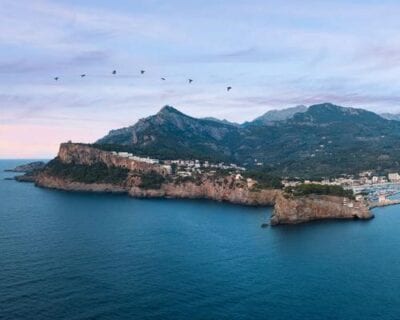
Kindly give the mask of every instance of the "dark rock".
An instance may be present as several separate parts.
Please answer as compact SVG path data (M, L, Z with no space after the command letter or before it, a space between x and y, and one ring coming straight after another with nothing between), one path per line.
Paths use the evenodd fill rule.
M20 165L18 166L13 169L8 169L3 171L10 172L25 172L25 173L43 169L45 166L45 162L41 161L37 161L22 165Z

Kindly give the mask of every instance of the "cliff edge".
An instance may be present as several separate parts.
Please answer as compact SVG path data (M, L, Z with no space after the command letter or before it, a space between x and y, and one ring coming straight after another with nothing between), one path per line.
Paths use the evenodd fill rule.
M312 195L297 197L285 194L280 194L276 199L274 210L270 223L271 225L288 224L297 224L315 220L334 219L360 219L365 220L372 219L373 215L369 210L368 205L362 201L355 201L345 197L321 195Z

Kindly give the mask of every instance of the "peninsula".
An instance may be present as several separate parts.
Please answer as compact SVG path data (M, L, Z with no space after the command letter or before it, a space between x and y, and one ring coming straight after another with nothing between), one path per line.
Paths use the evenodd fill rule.
M393 185L400 181L399 169L400 145L400 123L366 110L342 107L327 103L307 107L303 106L267 113L253 121L240 124L213 118L193 118L169 106L165 106L156 114L140 120L132 126L115 130L91 144L66 142L61 144L56 158L37 170L16 178L20 181L30 181L41 187L75 191L110 192L126 193L133 197L156 197L209 199L247 205L275 207L270 225L292 224L322 219L369 219L374 217L368 208L395 203L385 197L393 194ZM377 186L387 186L385 190Z
M77 191L125 193L133 197L146 198L175 198L208 199L244 205L261 206L276 206L271 221L271 225L286 224L293 224L322 219L369 219L373 217L364 201L355 201L349 194L343 193L343 189L339 188L330 195L317 194L299 195L275 186L263 184L254 179L250 178L243 168L233 165L192 162L181 164L171 161L164 161L160 163L154 159L137 157L128 153L104 151L85 144L63 143L60 148L58 156L47 164L44 169L18 177L19 181L35 182L36 186L69 191Z
M293 224L322 219L369 219L373 217L365 197L353 193L352 189L338 183L342 177L333 175L337 169L331 160L327 162L327 157L340 159L347 148L354 149L355 143L350 139L347 131L352 131L354 127L376 119L400 130L400 125L365 110L339 107L329 104L298 108L298 113L285 112L283 120L274 113L273 120L258 118L252 123L236 124L211 118L197 119L186 115L168 106L155 115L141 120L133 126L112 131L94 144L72 143L61 143L57 156L42 168L18 177L18 181L30 181L41 187L72 191L106 192L125 193L133 197L146 198L177 198L208 199L252 206L275 206L269 225ZM341 176L347 175L360 169L365 169L370 165L354 161ZM389 154L382 157L383 150L369 150L371 157L378 153L388 169L392 167ZM276 146L270 136L273 131L281 143L281 147ZM347 117L351 117L353 125L347 127ZM309 161L313 163L316 172L311 172ZM342 135L348 138L339 145L334 139L344 141ZM299 135L304 141L299 146ZM383 127L378 123L376 130Z

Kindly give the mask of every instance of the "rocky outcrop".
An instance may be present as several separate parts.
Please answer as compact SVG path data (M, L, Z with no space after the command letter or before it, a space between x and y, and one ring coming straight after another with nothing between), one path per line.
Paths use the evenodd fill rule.
M7 169L4 171L9 172L25 172L25 173L43 169L45 166L46 165L45 162L41 161L37 161L22 165L20 165L18 166L13 169Z
M296 197L282 194L276 197L274 212L271 218L271 225L288 224L294 224L306 222L314 220L331 219L369 219L373 218L372 212L370 212L366 203L354 201L347 198L334 196L312 195L300 197Z
M177 198L200 199L207 199L219 201L224 201L237 204L257 206L271 206L275 204L275 199L282 191L273 189L256 190L252 190L242 185L238 185L232 184L232 178L221 180L204 179L201 183L185 182L177 184L173 183L167 183L162 185L160 189L144 189L137 186L133 186L129 188L129 195L136 197L164 197Z
M48 175L45 173L40 173L35 179L35 185L41 187L60 190L69 191L90 192L94 192L121 193L127 193L126 187L113 184L101 183L85 183L67 180L63 179L53 176Z
M132 171L143 172L154 171L163 175L167 174L167 170L161 165L132 160L128 157L123 157L116 155L111 152L94 148L89 145L74 143L62 143L59 150L58 157L60 161L66 164L71 164L92 165L99 162L106 164L109 167L119 167L128 169Z
M115 155L110 152L97 149L88 145L71 143L63 143L60 147L58 155L58 159L63 163L70 164L77 164L89 166L99 162L103 163L112 168L112 166L126 168L132 172L123 184L118 185L99 183L84 183L63 179L50 174L45 170L37 176L35 181L38 186L71 191L122 192L127 192L131 197L148 198L162 197L177 198L208 199L246 205L273 205L275 202L275 197L282 191L270 189L257 190L250 187L244 182L237 181L233 176L222 177L222 178L205 177L195 182L191 181L179 182L173 180L165 182L157 189L148 189L141 187L141 181L135 173L154 171L165 175L164 169L161 165L157 165L139 162Z
M140 198L175 198L198 199L207 199L219 201L224 201L237 204L256 206L271 206L275 203L275 199L282 191L273 189L253 191L243 186L233 185L231 179L218 180L204 179L201 183L185 182L177 184L173 182L163 183L159 189L147 189L140 187L140 181L131 176L124 184L120 185L101 183L83 183L64 179L49 175L44 171L36 177L35 182L37 186L61 190L72 191L90 191L97 192L126 193L133 197Z

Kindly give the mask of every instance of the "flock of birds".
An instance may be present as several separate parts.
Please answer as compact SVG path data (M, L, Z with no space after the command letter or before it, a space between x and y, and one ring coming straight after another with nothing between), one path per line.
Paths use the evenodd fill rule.
M233 87L230 86L226 87L226 90L229 92L232 88ZM114 70L112 71L112 75L116 75L118 71ZM188 83L191 84L194 80L192 79L188 79ZM140 73L142 76L145 72L145 70L140 70ZM54 76L54 80L57 81L60 79L57 75L55 78ZM80 77L82 78L86 77L86 74L81 74ZM166 78L162 77L160 78L162 81L166 81Z

